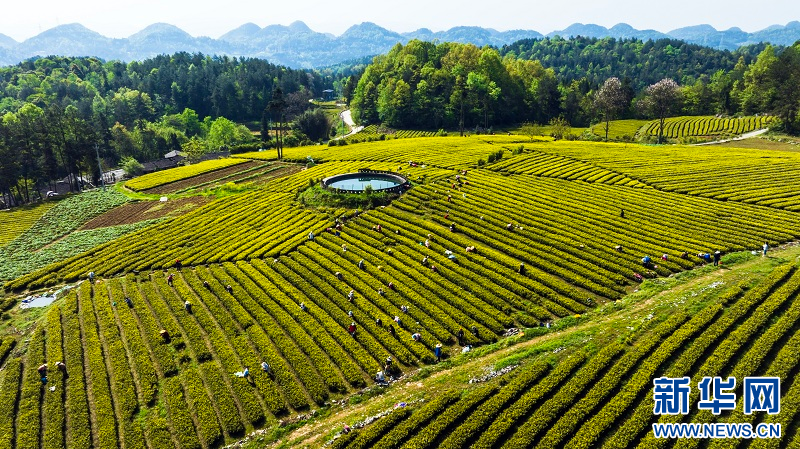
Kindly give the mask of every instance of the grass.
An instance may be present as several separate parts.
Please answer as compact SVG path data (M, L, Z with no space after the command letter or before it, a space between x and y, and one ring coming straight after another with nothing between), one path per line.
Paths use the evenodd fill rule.
M391 201L400 196L397 194L391 194L384 192L365 192L356 194L352 193L338 193L321 187L315 184L298 195L297 200L306 207L317 208L341 208L366 210L381 206L388 205Z
M609 123L609 131L608 136L609 140L634 140L642 127L650 123L650 120L638 120L632 119L630 120L614 120ZM605 137L605 121L591 127L592 133L600 137Z

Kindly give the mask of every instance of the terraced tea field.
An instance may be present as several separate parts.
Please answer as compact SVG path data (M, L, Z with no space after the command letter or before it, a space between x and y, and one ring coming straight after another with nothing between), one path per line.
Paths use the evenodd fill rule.
M223 169L244 162L238 159L226 159L210 160L169 170L154 172L125 182L125 186L136 191L141 191L155 188L164 185Z
M68 284L75 287L43 311L12 309L4 326L0 354L0 447L217 448L260 428L272 433L249 442L255 447L272 442L319 448L347 423L403 401L374 422L338 436L330 447L610 447L662 447L673 442L652 438L652 422L781 422L787 432L779 447L798 439L796 388L798 324L794 303L800 289L796 249L782 249L787 256L757 258L749 251L796 241L800 235L797 206L799 158L793 153L720 148L666 147L570 142L531 142L526 136L410 138L333 147L286 148L286 158L304 165L273 162L274 152L249 153L223 163L224 179L261 179L213 200L189 196L220 179L179 169L142 182L137 188L169 186L170 201L198 204L183 214L141 223L147 212L118 192L91 192L62 200L50 212L70 201L87 210L62 221L50 219L41 239L24 233L7 246L38 254L82 232L112 233L121 226L139 226L39 268L7 276L5 309L15 295ZM653 416L652 379L662 375L678 377L773 375L785 380L781 415L712 414L695 410L688 416ZM302 206L297 195L326 176L365 169L401 171L414 186L387 206L368 210ZM373 378L390 356L403 378L386 387L377 386ZM717 250L726 256L721 270L696 256ZM511 371L470 383L486 365ZM47 383L43 383L36 369L47 361ZM286 172L272 178L261 172L277 167ZM754 447L773 447L766 441L752 441Z
M761 421L781 424L785 430L797 419L796 381L783 391L783 407L779 415L744 415L741 407L727 416L716 416L706 410L696 411L700 392L693 388L689 415L653 415L653 379L661 375L669 377L690 376L694 385L704 377L726 372L740 380L749 375L774 376L790 380L800 361L800 334L793 332L800 317L796 300L800 286L800 274L795 263L778 267L757 285L745 290L746 283L729 287L708 305L692 314L678 313L662 320L648 322L641 337L627 344L612 343L595 352L578 349L555 364L535 362L514 371L504 385L492 384L472 388L465 394L460 391L446 391L412 410L401 408L364 430L351 432L336 439L332 448L376 447L385 448L548 448L555 447L584 448L665 447L670 440L653 438L650 428L652 422L753 423ZM711 447L733 447L747 440L722 439ZM787 447L800 441L800 436L796 433L785 438L781 447ZM767 440L754 440L755 447L771 447ZM710 348L716 348L711 358L702 358ZM695 447L700 440L693 439L688 446Z
M735 135L740 135L752 131L769 127L770 123L774 121L776 117L768 116L752 116L737 118L719 118L712 116L688 116L669 118L665 120L663 135L668 138L680 138L696 136ZM644 132L653 136L658 136L659 126L658 121L651 121Z

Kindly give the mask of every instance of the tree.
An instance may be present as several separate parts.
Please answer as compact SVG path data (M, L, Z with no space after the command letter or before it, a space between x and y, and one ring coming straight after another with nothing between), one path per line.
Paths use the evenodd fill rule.
M195 136L193 137L182 145L182 148L185 153L187 158L190 163L195 163L199 161L208 151L206 146Z
M798 117L798 109L800 109L800 43L796 43L794 46L786 48L778 57L771 67L770 73L775 94L771 108L781 120L785 133L794 134L800 129L800 121Z
M132 157L123 157L120 162L120 165L128 178L140 175L144 172L144 167L137 160Z
M464 135L464 110L467 92L465 68L459 63L453 69L452 74L455 78L455 83L453 95L458 97L460 111L459 116L459 135L463 137Z
M283 90L279 87L273 91L272 100L271 100L268 107L272 116L272 120L276 125L276 139L277 159L282 159L283 151L283 126L284 114L287 104L283 97Z
M306 135L311 141L318 141L328 137L330 130L330 124L327 115L320 109L316 109L312 111L307 111L302 114L296 119L295 126L296 129Z
M619 78L613 77L606 80L596 94L594 102L596 108L602 112L605 125L605 140L608 141L609 125L610 121L618 115L625 108L626 100L626 95Z
M483 107L484 123L484 128L488 128L488 120L489 110L492 102L497 100L500 96L501 90L494 81L492 81L486 76L480 73L470 72L467 77L467 87L478 96Z
M663 144L663 131L665 119L671 115L678 107L681 99L681 92L680 87L676 82L671 79L665 78L650 86L646 90L646 95L643 101L643 107L652 115L657 117L659 121L658 142Z
M561 117L557 117L550 120L549 124L551 128L551 134L556 140L561 139L568 135L571 131L571 127L569 123L565 118Z
M229 120L223 117L219 117L213 122L209 130L207 140L207 145L210 150L216 151L225 146L232 145L236 139L236 124Z
M260 125L260 137L261 141L265 143L268 142L270 138L269 134L270 126L269 113L269 109L265 108L262 114Z
M183 130L188 138L201 134L202 128L201 123L198 115L193 109L185 108L181 115L183 123Z
M541 126L536 123L527 122L522 125L521 129L521 133L529 137L533 141L535 136L541 136L543 132Z

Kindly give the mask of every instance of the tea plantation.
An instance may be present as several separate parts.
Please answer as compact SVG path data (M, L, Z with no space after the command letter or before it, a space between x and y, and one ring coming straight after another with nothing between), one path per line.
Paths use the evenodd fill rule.
M287 148L283 163L271 151L243 154L229 160L137 178L106 192L88 192L20 213L0 254L5 292L0 358L0 448L216 448L241 440L242 447L463 448L572 447L787 447L799 444L800 328L798 249L794 244L800 236L799 153L722 148L537 141L515 135L392 139L340 146ZM697 408L700 390L692 388L688 415L654 415L653 379L664 376L698 382L705 376L769 376L781 378L781 414L744 413L741 407L718 415ZM404 175L413 186L385 207L354 209L301 205L299 194L325 177L361 169L390 170ZM171 199L202 193L216 199L167 218L73 232L92 218L179 180L181 188L157 190ZM652 423L781 423L782 439L672 440L653 437ZM19 298L65 285L72 287L45 309L18 309ZM389 357L392 361L388 387L374 381ZM720 267L697 255L722 253ZM207 176L224 169L223 185Z

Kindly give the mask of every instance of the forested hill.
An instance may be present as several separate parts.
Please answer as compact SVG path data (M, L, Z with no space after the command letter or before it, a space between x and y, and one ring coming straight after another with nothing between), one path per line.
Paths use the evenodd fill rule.
M598 90L609 77L621 79L621 108L618 118L645 117L643 97L646 87L666 78L679 84L676 102L670 105L673 113L686 115L771 113L780 116L786 131L800 130L797 113L800 101L800 43L786 49L767 46L749 47L733 53L674 41L647 41L577 38L572 40L552 39L520 42L499 51L494 48L452 43L435 44L413 40L405 46L397 45L388 54L377 57L365 70L351 96L354 117L363 124L383 123L396 128L457 128L462 120L466 129L509 125L527 121L543 124L560 117L573 126L587 126L599 116L596 100Z
M664 39L643 41L634 39L595 38L579 37L566 40L558 37L539 39L526 39L501 47L501 56L510 55L523 59L540 61L545 68L552 68L562 81L586 80L590 85L598 85L611 76L627 79L636 91L665 78L686 82L705 76L709 77L719 70L731 71L741 59L744 64L750 64L767 44L759 44L744 46L734 51L722 51L676 39Z
M105 62L95 58L47 57L0 69L0 114L17 111L27 102L43 108L55 104L62 106L75 106L84 118L103 118L110 126L117 122L131 127L137 119L153 120L166 114L178 113L188 108L197 112L201 119L207 116L223 116L235 121L260 120L275 87L280 87L286 95L303 90L309 96L321 96L323 90L332 87L332 81L317 72L290 69L255 58L210 57L199 54L177 53L159 56L139 62L124 63L117 61Z

